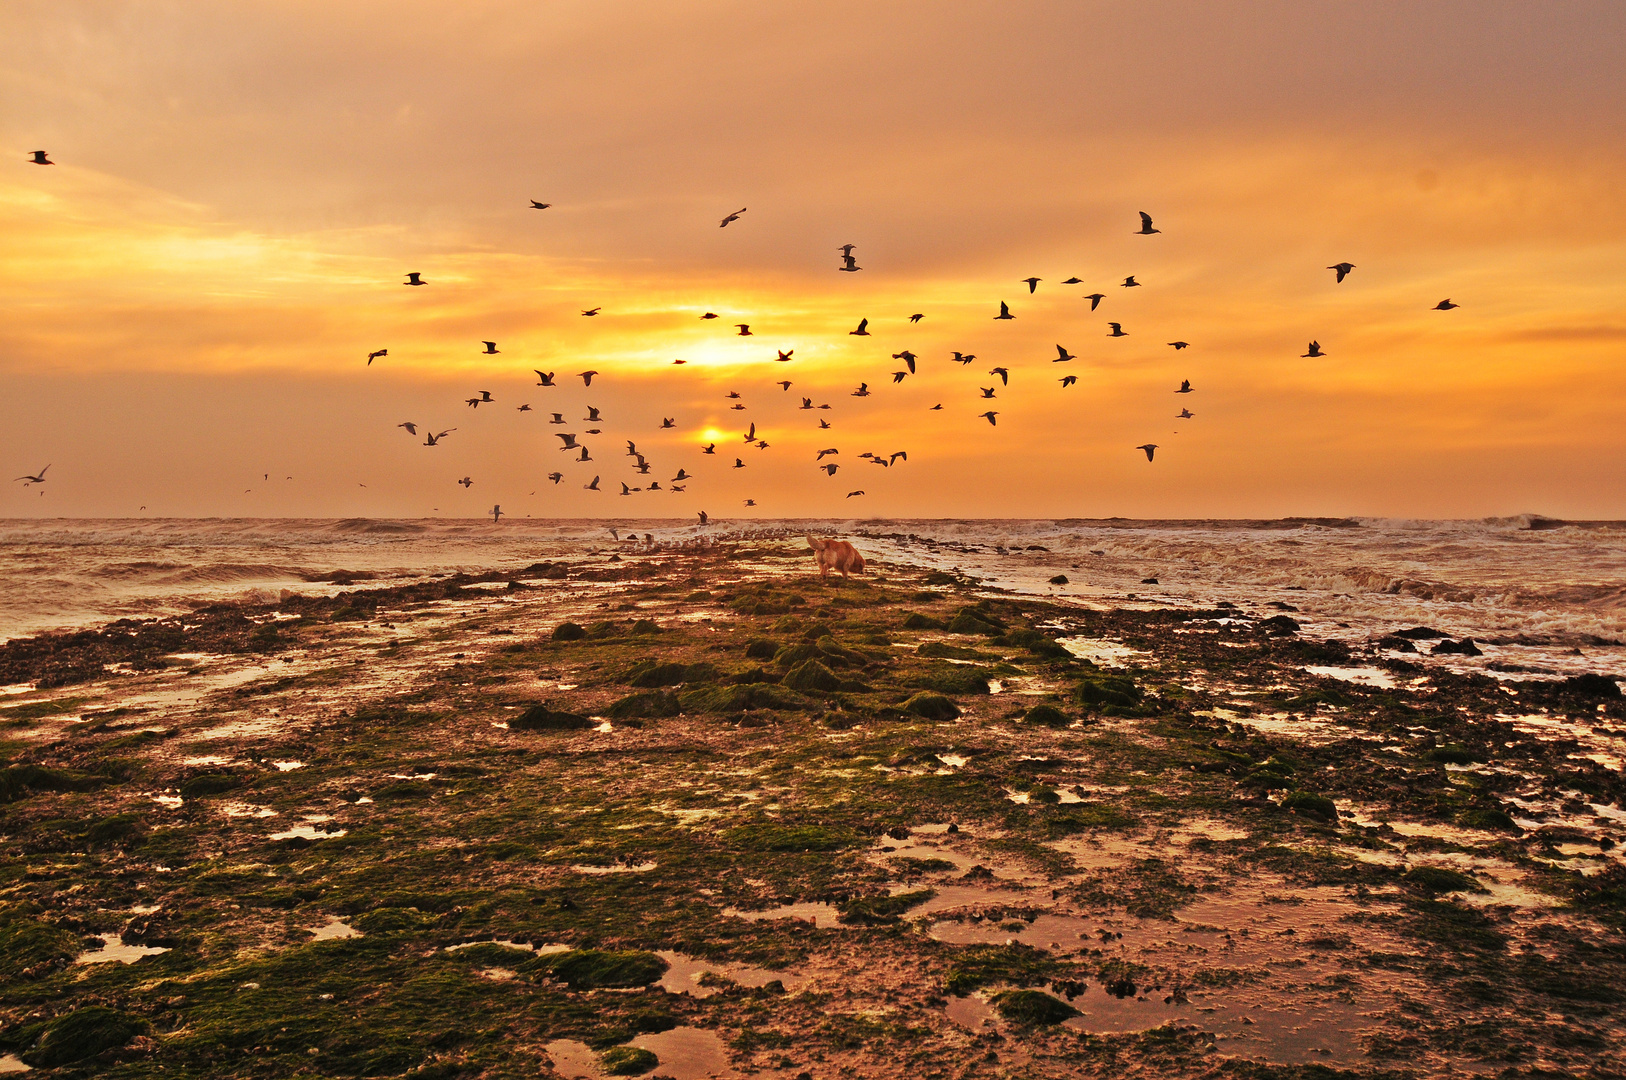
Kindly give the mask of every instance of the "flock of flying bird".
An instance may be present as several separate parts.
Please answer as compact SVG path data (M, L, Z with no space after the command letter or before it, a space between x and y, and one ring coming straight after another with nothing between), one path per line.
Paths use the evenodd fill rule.
M682 493L693 474L680 467L664 488L658 478L635 487L621 480L621 495L660 490ZM558 432L559 451L573 453L572 462L584 463L596 460L578 432ZM890 356L904 365L890 374L894 385L917 373L918 355L906 349ZM888 469L908 459L907 451L887 453L863 452L857 458ZM997 399L997 391L1009 386L1010 369L996 365L987 374L998 377L998 386L979 387L979 401ZM624 455L635 460L631 467L639 477L648 476L654 467L629 438ZM835 447L817 451L814 467L833 477L842 464L824 459L841 455ZM861 272L855 254L856 244L840 245L841 262L837 272ZM743 444L764 451L770 446L753 421L743 436ZM438 431L425 425L423 447L433 447L458 429L452 426ZM497 403L489 390L480 390L464 402L470 409ZM1149 236L1161 233L1148 213L1140 211L1140 227L1133 235ZM1327 267L1336 273L1335 284L1341 284L1356 267L1347 261ZM556 373L535 369L538 387L557 388ZM44 483L49 464L34 475L15 478L26 486ZM598 407L589 406L581 422L597 425L605 422ZM802 396L800 411L830 411L829 403L815 405L811 397ZM1058 343L1052 363L1066 363L1078 358ZM1317 340L1311 340L1303 359L1328 356ZM870 337L868 317L860 319L849 336ZM403 284L414 287L429 285L420 272L409 272ZM749 208L743 207L720 220L720 229L740 220ZM954 351L951 360L965 366L975 363L977 355ZM1000 301L996 322L1016 319L1006 301ZM1128 337L1120 322L1108 321L1108 338ZM1151 462L1159 445L1149 442L1135 447ZM795 349L776 350L775 362L788 363L794 360ZM34 151L30 160L37 165L54 165L45 151ZM1107 296L1097 292L1085 296L1093 313ZM386 347L367 353L366 366L389 355ZM861 382L850 396L862 398L872 395L868 382ZM998 410L990 408L977 416L997 427ZM589 369L576 374L589 389L598 371ZM409 420L396 425L415 438L420 424ZM734 323L737 336L752 337L751 323ZM728 393L734 411L746 410L739 392ZM603 491L601 473L582 486L587 490ZM496 341L483 341L482 355L499 355ZM1033 276L1021 280L1033 295L1043 278ZM1058 379L1063 390L1077 383L1077 375L1067 374ZM562 412L551 412L550 425L569 425ZM1433 310L1448 311L1460 306L1447 299L1436 304ZM1196 391L1189 380L1183 380L1175 394L1189 394ZM1121 288L1142 287L1133 274L1121 281ZM699 447L703 455L716 456L717 444L713 442ZM564 481L564 473L556 470L546 476L556 486ZM1178 352L1190 347L1190 343L1180 340L1166 343ZM659 429L676 428L676 418L663 417ZM530 199L530 209L547 210L552 204ZM466 475L455 482L467 490L474 485L473 479ZM582 317L597 317L603 307L581 310ZM906 320L912 325L923 321L925 313L913 313ZM504 514L499 504L488 511L496 521ZM603 429L596 426L584 429L586 435L601 436ZM735 456L732 469L746 469L744 458ZM1192 419L1195 414L1183 407L1175 418ZM832 426L828 419L818 418L818 430L828 430ZM1083 284L1075 275L1060 283L1069 286ZM794 382L787 379L776 382L787 393ZM721 317L709 310L699 318L710 321ZM532 412L530 403L517 406L519 412ZM860 489L847 492L849 498L866 494ZM943 411L942 403L931 406L931 411ZM756 506L755 499L746 498L745 506ZM709 515L700 511L701 524L705 524ZM687 362L678 358L672 364L681 365Z

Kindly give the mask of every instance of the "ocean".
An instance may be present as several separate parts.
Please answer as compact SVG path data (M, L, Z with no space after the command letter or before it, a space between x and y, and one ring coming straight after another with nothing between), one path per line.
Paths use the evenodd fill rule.
M971 574L986 586L1095 607L1186 606L1290 609L1308 634L1356 641L1419 624L1479 642L1484 656L1444 659L1452 667L1526 678L1615 669L1618 643L1626 640L1626 522L1571 523L1520 517L1471 521L1369 519L1224 521L875 519L737 520L700 525L671 519L535 520L276 519L0 520L0 639L101 624L115 619L180 613L200 601L244 598L275 603L284 589L307 594L398 583L433 575L518 568L540 560L596 560L638 546L624 542L629 531L663 546L775 537L802 547L804 533L853 539L879 575L898 562Z

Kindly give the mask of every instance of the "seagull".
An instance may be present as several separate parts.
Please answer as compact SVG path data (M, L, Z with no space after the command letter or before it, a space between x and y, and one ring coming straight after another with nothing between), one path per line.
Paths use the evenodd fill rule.
M1068 285L1074 285L1082 283L1080 279L1075 276L1064 280L1061 284Z
M699 525L704 526L708 524L709 520L709 515L704 511L698 511Z
M1193 418L1195 414L1191 413L1188 409L1183 408L1176 418L1183 419L1188 419Z
M904 360L910 374L915 374L915 362L918 357L909 350L905 350L897 354L892 354L892 358Z
M1182 380L1181 387L1174 392L1176 393L1184 394L1194 392L1189 380Z
M917 323L923 319L924 317L923 313L916 313L909 316L909 321L912 323Z
M591 387L591 381L593 376L598 374L599 372L595 370L590 370L577 374L584 379L584 387Z
M547 474L547 478L556 485L562 482L563 474L556 471Z
M1326 355L1322 350L1318 341L1312 340L1308 346L1308 351L1300 358L1318 358Z
M471 487L473 482L471 478L467 476L455 482L467 489Z
M748 443L757 440L755 425L753 421L750 425L749 431L743 436L743 441Z
M632 490L625 482L621 482L621 495L625 496L630 494Z
M794 348L788 351L784 350L776 350L778 354L776 358L776 362L787 362L792 359L794 352Z
M1157 444L1143 444L1134 448L1144 451L1149 462L1153 461L1154 451L1158 448Z
M483 341L484 349L482 354L489 355L497 354L499 350L498 350L494 341Z
M1122 287L1138 287L1142 284L1135 280L1135 275L1128 275L1125 279L1121 286Z
M517 407L517 411L532 411L531 406L527 403Z
M898 459L901 458L905 461L908 461L907 452L903 451L898 451L889 455L889 464L895 464Z
M891 372L894 384L901 383L909 373L906 371Z
M663 418L661 426L662 429L669 429L675 427L675 418Z
M684 365L688 362L684 359L675 359L672 361L673 365Z
M599 491L600 476L595 475L592 481L588 484L583 485L585 490Z
M841 272L859 272L863 267L858 266L854 257L849 255L844 257L844 265L837 269Z
M31 163L38 165L54 165L55 163L49 160L46 151L40 150L32 151Z
M14 482L24 482L25 488L34 484L40 484L45 482L45 474L51 466L49 463L46 467L41 469L37 475L19 477L15 478Z
M559 449L562 451L575 450L579 445L576 441L577 436L573 433L556 433L556 436L562 440L563 444Z
M754 499L748 499L743 500L743 505L749 507L753 507L757 505Z
M1161 231L1153 227L1153 219L1145 212L1140 210L1141 227L1136 233L1140 235L1149 235L1159 233Z
M1063 388L1070 386L1076 383L1078 377L1073 375L1067 375L1059 379Z
M980 388L983 399L991 399L995 397L995 388L990 387L988 388Z
M787 391L793 383L789 380L782 380L776 384L781 386L783 391Z
M389 354L387 349L381 349L369 353L367 359L368 366L377 358L385 357Z
M599 423L604 422L597 407L588 406L589 415L583 418L583 422Z
M1342 283L1347 275L1355 268L1354 264L1344 262L1327 267L1326 268L1335 271L1336 275L1335 284Z
M829 410L833 407L828 404L822 404L816 407L821 410ZM854 395L857 396L867 396L867 388L864 395ZM864 386L868 384L860 384Z
M1008 370L1003 367L996 367L987 372L991 375L999 375L1002 381L1002 385L1008 386Z
M1184 341L1176 341L1167 343L1177 351L1184 349L1189 347L1189 343Z
M504 514L499 504L495 504L490 512L495 524L500 522L500 517Z
M641 456L636 449L635 441L629 440L627 442L627 452L626 456L634 456L641 457Z
M840 467L839 463L829 463L825 464L820 464L815 466L816 468L826 472L827 476L834 476L836 472Z
M408 280L404 284L412 286L420 286L428 283L421 279L421 272L411 272L406 275Z
M725 396L729 399L738 399L742 396L737 392L731 391Z
M738 336L753 336L750 328L750 324L736 324L738 331Z
M457 429L449 429L436 433L426 431L426 440L423 445L431 447L437 445L439 440Z
M1056 347L1058 355L1052 362L1068 362L1077 357L1067 352L1059 343Z
M853 392L851 396L862 397L871 396L866 382L861 382L859 388ZM826 407L821 405L821 408Z
M1007 320L1014 319L1014 316L1010 313L1006 302L1000 301L1000 313L994 317L997 320Z
M465 400L468 406L477 408L481 402L481 398L471 398Z
M719 227L725 227L730 223L739 219L739 216L745 212L749 208L743 207L738 211L733 212L721 220Z
M1091 312L1096 310L1101 300L1104 299L1104 294L1095 293L1088 295L1082 298L1091 300Z
M1454 309L1461 306L1447 298L1439 302L1433 309L1442 311Z
M1117 337L1128 336L1122 329L1119 322L1109 322L1108 324L1111 330L1108 336Z
M554 373L548 372L546 373L536 369L533 369L539 378L538 386L549 387L555 386L554 377Z
M831 426L828 421L821 419L819 421L819 428L822 430L829 430Z
M713 320L720 317L715 313L709 311L698 317L703 320Z
M995 418L997 415L997 411L989 411L982 414L977 414L988 420L991 426L998 426Z
M404 422L397 425L396 426L407 430L409 434L415 436L417 432L415 422Z
M848 332L850 336L869 336L867 329L867 317L860 320L856 330Z
M562 413L555 412L551 414L552 419L549 422L550 424L561 425L567 422L562 416Z
M580 451L580 455L576 460L583 462L593 460L589 454L588 448L584 445L579 447Z
M811 398L803 397L801 406L799 406L799 409L804 410L812 410L814 407L811 401Z
M1037 284L1043 279L1036 277L1031 277L1023 279L1029 286L1030 294L1035 293Z
M732 467L736 469L744 469L746 466L742 459L737 457L735 462Z
M681 468L678 471L677 475L672 478L671 483L677 483L685 480L691 477L692 474L687 474L685 470Z
M730 407L732 411L743 411L747 408L742 404L736 404Z
M583 310L580 314L585 317L593 317L599 314L602 309L601 307L593 307L595 308Z
M966 355L956 351L953 355L952 359L956 362L962 363L964 365L968 365L976 359L975 354Z
M940 403L931 407L928 411L940 411L943 409L943 405Z
M831 448L818 451L816 457L816 461L821 460L826 456L839 454L839 450L835 448Z
M758 449L765 449L769 448L769 444L764 440L758 439L755 444Z
M844 257L850 257L856 245L850 243L840 246L837 250L841 251Z
M530 202L530 208L539 210L543 210L548 208L553 204L541 202L533 199Z
M715 455L715 443L710 444L702 447L702 454Z
M857 496L861 496L866 493L862 490L855 490L847 493L846 498L851 498Z

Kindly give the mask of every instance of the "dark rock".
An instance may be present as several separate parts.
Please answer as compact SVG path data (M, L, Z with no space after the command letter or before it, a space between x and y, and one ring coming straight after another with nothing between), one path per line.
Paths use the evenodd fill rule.
M1586 673L1562 680L1553 687L1555 691L1591 698L1620 698L1622 693L1616 680L1611 677L1594 673Z
M821 692L832 692L841 688L842 682L824 663L814 659L808 659L789 670L783 679L783 685L794 690Z
M1376 640L1376 647L1406 653L1416 653L1416 647L1410 639L1396 635L1388 635Z
M510 730L529 731L563 731L588 729L595 725L585 716L551 710L546 703L536 703L509 722Z
M1301 624L1283 613L1261 621L1257 625L1258 629L1262 630L1274 636L1287 636L1298 633Z
M138 1017L102 1006L89 1006L75 1011L54 1021L46 1028L42 1039L34 1050L22 1056L24 1063L37 1068L49 1068L78 1062L126 1045L134 1038L148 1031L148 1023Z
M1142 578L1140 582L1142 584L1159 584L1158 578L1154 577Z
M1012 990L995 995L991 1000L1002 1016L1012 1023L1024 1026L1054 1025L1080 1015L1079 1011L1061 1000L1043 992L1034 990Z
M1053 585L1064 585L1069 584L1069 580L1067 576L1062 574L1058 574L1049 579L1049 583Z
M1320 795L1304 791L1295 791L1282 800L1283 809L1325 823L1335 822L1338 818L1338 811L1332 800Z
M1418 626L1399 630L1393 632L1392 636L1414 640L1430 640L1443 638L1447 635L1431 628Z
M902 626L907 629L924 629L939 630L944 628L946 624L942 620L919 613L911 613L903 621Z
M902 704L902 710L933 721L944 722L956 719L960 716L960 711L953 701L943 695L927 692L922 692L914 695Z
M680 715L682 709L677 695L669 690L657 690L652 692L637 693L621 699L607 708L604 715L612 719L674 717Z
M1466 637L1458 641L1444 639L1435 644L1430 651L1431 655L1452 654L1474 657L1483 655L1472 639Z
M586 637L586 630L578 624L573 622L565 622L558 625L552 633L551 638L556 641L574 641Z
M1026 723L1054 729L1066 728L1072 724L1073 718L1055 707L1046 704L1042 704L1029 709L1022 719Z
M772 659L780 647L778 643L770 639L760 638L752 641L748 644L745 654L748 658L761 659Z

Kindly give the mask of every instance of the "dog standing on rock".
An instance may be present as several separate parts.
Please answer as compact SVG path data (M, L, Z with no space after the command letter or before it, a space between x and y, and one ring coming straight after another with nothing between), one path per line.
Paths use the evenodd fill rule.
M838 570L844 579L851 573L865 573L865 560L850 543L838 540L820 540L807 536L807 541L814 554L821 573L821 579L827 577L831 569Z

